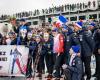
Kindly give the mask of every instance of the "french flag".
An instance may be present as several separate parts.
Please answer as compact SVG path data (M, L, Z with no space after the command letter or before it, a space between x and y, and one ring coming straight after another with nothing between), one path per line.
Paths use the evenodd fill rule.
M57 21L53 22L53 26L56 27L60 28L63 24L59 19Z
M81 21L77 22L74 24L74 27L75 31L81 30L83 25L83 22Z
M63 16L61 15L59 16L58 16L54 25L59 28L60 27L64 24L67 24L65 23L69 21Z
M56 27L60 27L64 24L59 20L57 20L56 25Z

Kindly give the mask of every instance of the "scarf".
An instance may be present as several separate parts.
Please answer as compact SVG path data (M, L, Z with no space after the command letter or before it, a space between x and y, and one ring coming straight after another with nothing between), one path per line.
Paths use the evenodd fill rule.
M60 34L58 34L58 35L54 37L54 41L53 52L55 53L59 52L57 51L59 44L59 38Z
M74 53L73 55L72 53L70 60L69 65L72 66L72 62L75 57L76 57L76 53Z

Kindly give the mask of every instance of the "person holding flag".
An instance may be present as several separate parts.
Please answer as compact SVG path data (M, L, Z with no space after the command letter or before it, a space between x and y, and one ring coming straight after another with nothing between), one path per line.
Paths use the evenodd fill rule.
M64 51L65 55L64 53L65 57L65 63L68 64L69 62L70 57L69 52L70 49L72 45L76 46L74 45L80 45L79 42L77 34L75 33L74 32L69 26L65 25L63 25L62 28L62 32L64 36Z

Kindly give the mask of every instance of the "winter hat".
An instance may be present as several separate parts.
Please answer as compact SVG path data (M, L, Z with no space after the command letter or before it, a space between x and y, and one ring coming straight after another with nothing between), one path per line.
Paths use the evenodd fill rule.
M60 30L58 28L54 28L53 27L52 32L58 32Z
M21 19L19 20L23 22L27 21L23 18Z
M76 53L79 53L80 49L80 46L78 45L76 46L72 46L72 50Z

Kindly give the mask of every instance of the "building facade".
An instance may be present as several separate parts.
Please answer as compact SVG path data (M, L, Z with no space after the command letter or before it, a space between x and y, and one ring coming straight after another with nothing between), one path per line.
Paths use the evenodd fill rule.
M84 21L91 19L100 20L100 0L92 1L92 0L85 3L70 4L66 4L58 7L57 6L53 6L52 8L47 9L43 9L39 11L40 10L35 10L34 12L30 11L28 15L30 15L26 17L27 13L25 16L25 13L12 14L14 15L12 16L15 16L18 22L20 18L25 18L29 24L30 24L34 26L42 26L48 24L48 21L50 24L50 18L60 16L58 15L62 15L66 17L69 21L74 22L81 20L85 20ZM6 22L9 20L7 19L3 20L0 20L0 22ZM52 18L51 21L52 23Z

